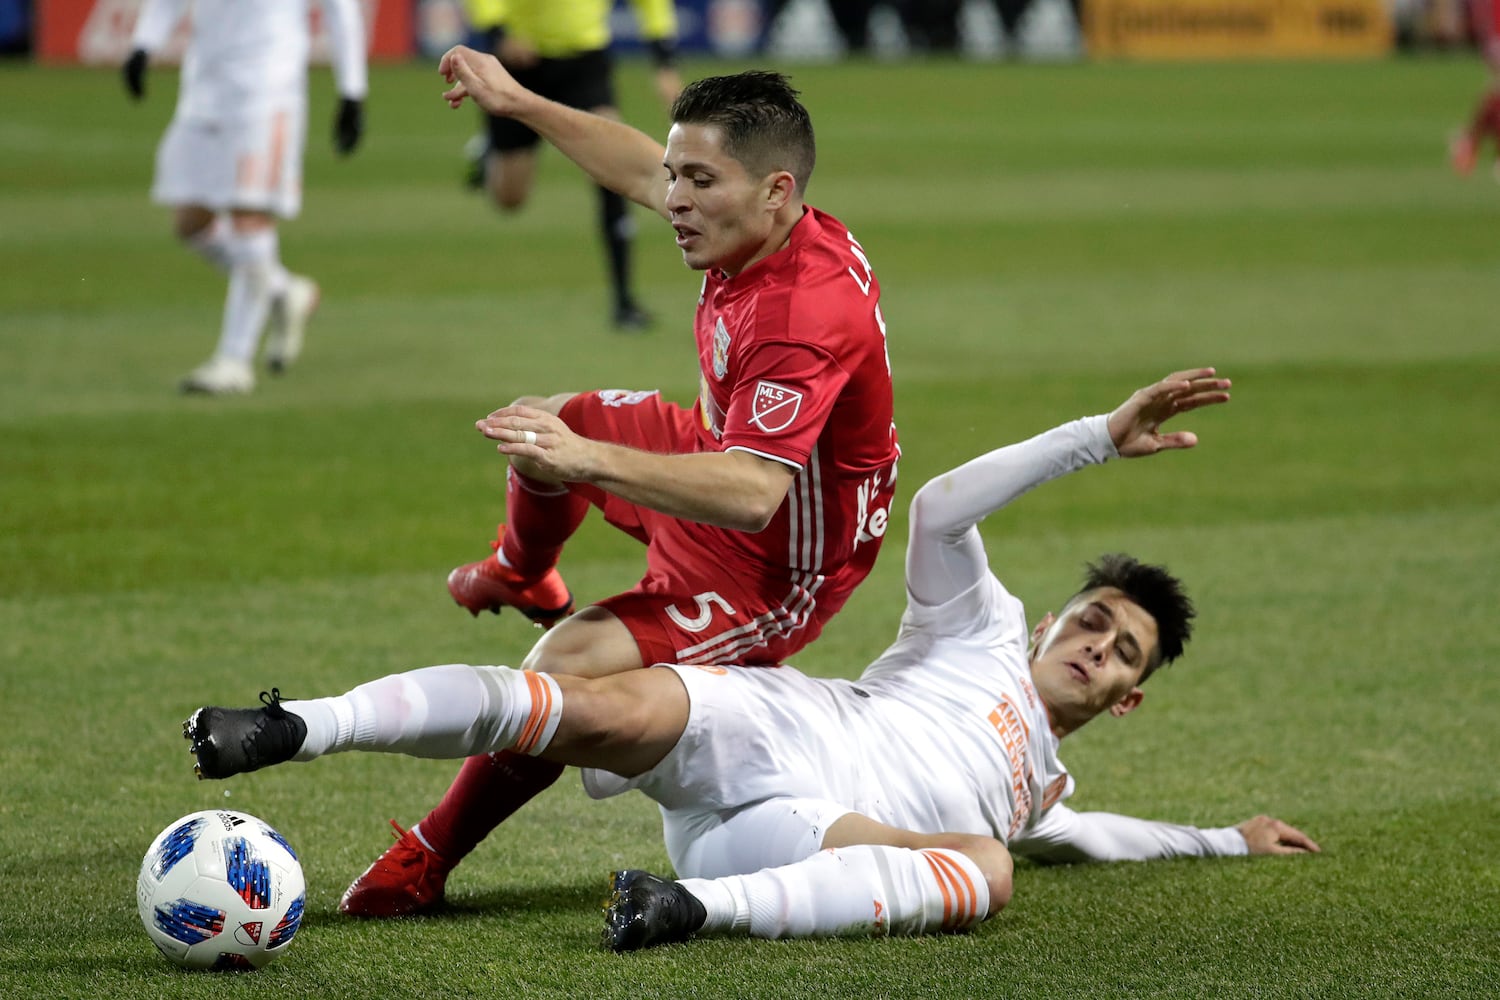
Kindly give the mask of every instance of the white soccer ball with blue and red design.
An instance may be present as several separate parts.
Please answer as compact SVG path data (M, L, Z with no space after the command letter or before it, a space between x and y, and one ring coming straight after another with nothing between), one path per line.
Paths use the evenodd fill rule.
M139 914L148 935L167 959L185 969L246 970L263 967L286 952L301 923L305 902L305 879L295 851L279 833L257 817L229 810L211 810L188 815L171 824L154 839L143 860L137 884Z

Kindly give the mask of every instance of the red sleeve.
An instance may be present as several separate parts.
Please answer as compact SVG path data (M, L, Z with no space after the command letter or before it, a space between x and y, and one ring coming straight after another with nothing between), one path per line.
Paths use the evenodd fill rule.
M721 440L723 449L739 448L801 467L806 464L836 401L851 377L832 355L801 342L764 342L755 346L741 361L738 381L732 388Z

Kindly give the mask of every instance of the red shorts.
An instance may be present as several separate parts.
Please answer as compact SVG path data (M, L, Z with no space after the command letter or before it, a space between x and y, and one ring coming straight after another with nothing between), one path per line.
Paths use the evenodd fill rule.
M731 544L721 544L732 532L678 519L628 502L593 486L573 485L572 489L602 511L606 521L647 545L647 572L636 586L626 592L594 603L616 615L634 636L644 663L729 663L777 666L819 635L824 623L839 609L873 563L876 546L861 546L859 562L813 580L760 559L752 564ZM693 453L708 449L694 411L663 401L656 392L606 391L577 394L563 406L559 416L575 431L587 437L660 453Z

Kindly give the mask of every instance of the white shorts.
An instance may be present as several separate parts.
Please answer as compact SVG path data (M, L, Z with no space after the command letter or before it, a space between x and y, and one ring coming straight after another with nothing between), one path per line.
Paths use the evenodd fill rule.
M851 688L813 680L792 668L748 668L659 664L655 669L674 669L682 679L690 699L689 721L679 742L655 768L630 780L599 769L584 769L583 783L590 796L600 798L637 788L662 805L666 848L680 877L716 877L790 863L816 852L829 825L850 811L865 812L871 785L862 753L843 744L842 705L857 697Z
M289 106L258 114L212 120L174 118L158 147L151 198L157 203L171 205L198 205L214 210L243 209L268 212L283 218L294 218L300 210L302 178L301 173L306 130L306 106Z

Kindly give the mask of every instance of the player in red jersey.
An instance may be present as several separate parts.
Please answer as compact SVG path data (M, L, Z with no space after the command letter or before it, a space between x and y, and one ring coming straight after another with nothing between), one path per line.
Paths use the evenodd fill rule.
M1455 171L1465 175L1471 172L1477 160L1479 149L1487 136L1500 147L1500 0L1471 0L1469 7L1474 36L1489 69L1490 80L1467 126L1456 134L1450 144L1450 161ZM1500 178L1500 163L1496 163L1497 178Z
M665 216L689 267L705 272L694 327L700 364L700 395L692 411L664 401L655 393L615 390L520 399L477 423L508 459L507 516L491 557L453 570L448 589L471 613L513 606L549 629L523 662L528 670L598 677L661 662L777 664L811 641L869 571L880 546L893 496L898 453L879 286L863 248L839 221L802 201L816 156L811 121L783 75L758 71L705 79L686 87L672 108L673 125L665 148L629 126L550 102L516 84L495 58L458 46L441 60L454 108L471 98L486 112L518 119L564 152L598 182ZM449 870L503 819L556 779L561 766L509 752L470 757L442 802L351 885L340 905L351 916L393 916L426 911L441 900ZM561 549L593 505L608 521L647 545L647 572L635 588L572 614L572 599L556 568Z

